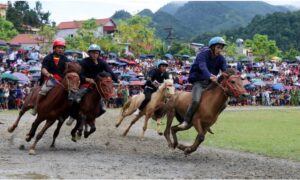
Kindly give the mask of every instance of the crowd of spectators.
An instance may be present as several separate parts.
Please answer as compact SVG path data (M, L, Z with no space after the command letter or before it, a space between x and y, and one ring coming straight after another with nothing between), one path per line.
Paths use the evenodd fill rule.
M299 63L275 62L270 61L264 62L254 63L250 61L229 62L229 67L235 68L242 75L244 85L250 95L247 99L242 99L230 98L229 105L235 106L250 105L277 106L299 106L300 96L300 75L299 71L300 67ZM30 92L30 88L33 87L38 80L40 75L41 63L43 56L34 48L29 51L12 51L7 55L2 53L0 56L0 72L1 76L0 93L0 109L4 110L11 109L19 109L22 105L24 98ZM109 63L114 72L118 75L121 80L121 84L115 84L115 96L105 103L107 107L115 108L123 106L129 97L143 92L143 85L148 71L156 66L157 59L153 57L133 58L134 57L120 58L105 56L104 60ZM188 83L188 76L192 60L187 57L177 57L167 60L169 64L168 71L174 80L175 88L180 91L191 91L192 85ZM28 77L29 81L20 81L15 79L3 78L5 74L12 74L16 72L22 73Z

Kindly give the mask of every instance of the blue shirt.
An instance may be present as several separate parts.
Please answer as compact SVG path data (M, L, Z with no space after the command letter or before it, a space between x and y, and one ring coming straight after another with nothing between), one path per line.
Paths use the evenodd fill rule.
M213 59L211 51L210 49L206 49L204 50L198 54L194 62L191 67L190 72L190 74L188 80L191 83L193 83L197 81L209 80L211 75L218 75L220 71L226 71L227 67L227 63L225 59L222 55L220 55L214 58Z

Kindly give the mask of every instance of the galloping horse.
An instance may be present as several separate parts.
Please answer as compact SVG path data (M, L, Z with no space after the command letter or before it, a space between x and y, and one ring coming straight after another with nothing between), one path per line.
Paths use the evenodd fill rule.
M34 107L37 102L37 98L41 89L41 86L34 86L31 90L31 91L25 98L24 103L20 111L16 120L13 124L13 125L8 128L8 132L12 133L18 125L22 117L26 112ZM66 65L66 69L64 73L76 72L78 75L80 72L81 68L79 64L74 62L68 62Z
M26 136L26 141L29 142L33 138L38 127L40 123L46 120L45 124L41 131L37 135L35 141L31 147L30 146L29 154L35 154L35 148L38 141L40 140L47 129L54 124L55 120L59 119L56 129L53 136L53 141L50 147L54 147L55 139L58 135L60 129L64 121L69 115L69 111L70 103L68 99L68 93L71 93L77 91L80 83L80 79L78 74L80 73L81 67L78 63L72 63L67 63L66 67L65 76L62 82L57 82L57 84L47 93L46 97L42 97L38 103L37 110L37 117L33 123L31 128L29 132Z
M144 109L143 111L142 111L134 118L129 126L123 134L123 136L126 136L130 129L133 124L138 121L141 117L145 115L145 121L144 123L142 137L144 137L145 131L146 131L149 118L153 116L155 111L160 107L161 107L161 103L164 103L166 99L175 93L175 89L174 87L173 80L169 79L163 81L165 82L161 84L156 92L152 94L151 99L151 100ZM125 103L121 111L121 115L119 120L116 124L115 126L117 127L121 124L125 117L126 117L132 114L136 111L144 99L145 98L144 94L140 94L135 96L134 96ZM158 122L156 126L160 126Z
M168 102L167 125L165 130L164 135L169 145L169 147L176 148L176 147L183 151L186 155L191 153L195 151L198 147L204 140L206 133L210 131L210 127L216 122L219 115L226 107L226 102L229 96L233 96L237 97L241 95L246 95L246 90L244 89L241 77L239 75L235 75L235 73L232 69L228 69L226 73L222 73L222 74L216 83L212 83L203 93L198 109L193 116L191 125L185 129L180 129L177 125L171 127L174 116L176 117L178 121L182 122L186 111L188 107L191 102L192 97L190 92L180 92L173 96L173 98ZM198 133L194 143L192 146L185 146L181 144L178 144L176 133L179 131L190 129L193 125ZM170 138L170 129L173 137L173 144Z
M95 122L96 117L99 113L100 109L101 98L103 98L108 99L112 97L114 93L113 88L113 82L111 77L109 73L104 72L100 73L99 73L95 79L95 83L93 88L90 92L85 95L84 96L80 104L80 108L79 115L80 121L78 119L76 125L71 132L72 138L72 140L76 142L76 132L78 129L78 135L81 136L83 125L85 126L84 137L86 138L91 134L96 131ZM91 126L90 127L90 131L88 131L87 125Z

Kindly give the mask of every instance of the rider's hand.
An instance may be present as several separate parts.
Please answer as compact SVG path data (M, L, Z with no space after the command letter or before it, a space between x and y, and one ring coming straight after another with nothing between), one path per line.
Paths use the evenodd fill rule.
M95 81L94 80L90 78L86 78L86 81L91 84L95 84Z
M211 75L213 76L210 76L210 80L214 82L217 82L217 77L215 75Z
M159 82L155 80L153 83L153 84L155 87L159 87L160 83Z
M46 76L49 78L53 78L53 74L50 73Z

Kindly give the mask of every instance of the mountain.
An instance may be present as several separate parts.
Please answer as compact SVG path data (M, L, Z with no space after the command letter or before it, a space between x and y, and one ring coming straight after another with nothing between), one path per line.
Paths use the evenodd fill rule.
M176 40L183 41L188 41L200 34L207 32L222 32L233 28L246 27L256 15L264 15L276 12L286 12L290 11L290 8L283 6L274 6L264 2L258 1L192 1L178 2L174 1L167 4L160 8L157 12L153 13L150 9L145 9L138 14L142 16L150 16L152 19L152 26L156 28L156 33L160 38L165 39L168 34L164 28L172 28L173 36L175 36ZM125 12L122 11L112 17L120 17L124 19L124 17L131 17Z
M126 19L131 17L132 15L128 12L124 10L118 10L120 11L116 11L113 16L110 17L116 22L118 22L120 20Z
M184 5L187 1L174 1L176 2L171 2L165 5L158 10L159 12L163 12L173 15L177 12L178 9Z
M286 12L290 10L286 7L280 6L274 6L264 2L254 1L192 1L186 3L175 12L174 17L180 21L183 25L187 27L191 27L199 33L208 32L212 31L213 32L229 29L235 27L243 27L247 25L255 15L264 15L269 13L280 12Z
M138 15L143 16L147 16L152 17L154 15L152 11L149 9L145 9L141 11L138 13Z
M300 51L300 36L299 32L300 26L300 11L296 11L294 12L290 12L286 13L278 12L273 14L269 14L265 16L258 16L254 17L250 24L243 28L238 29L234 31L229 31L225 33L228 37L248 39L253 37L256 34L261 34L268 35L269 39L275 40L277 44L280 49L285 51L294 48Z

